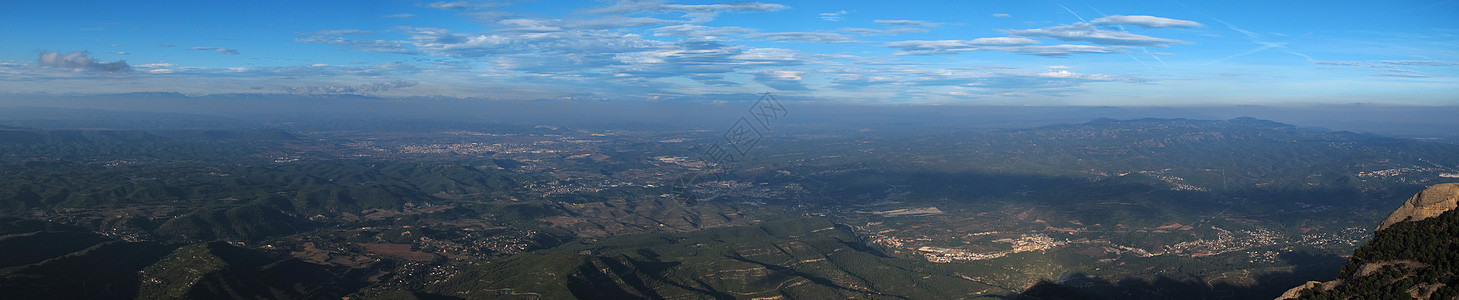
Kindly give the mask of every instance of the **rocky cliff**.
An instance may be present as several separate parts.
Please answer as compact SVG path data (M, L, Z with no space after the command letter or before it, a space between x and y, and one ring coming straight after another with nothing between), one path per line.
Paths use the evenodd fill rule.
M1459 238L1459 209L1459 183L1446 183L1429 187L1410 198L1399 208L1382 221L1372 240L1355 250L1349 262L1339 270L1338 280L1326 282L1310 282L1290 290L1277 299L1381 299L1400 298L1423 299L1459 299L1459 257Z
M1459 183L1447 183L1431 186L1408 199L1405 203L1381 222L1376 230L1383 230L1396 223L1406 220L1418 221L1436 216L1459 207Z

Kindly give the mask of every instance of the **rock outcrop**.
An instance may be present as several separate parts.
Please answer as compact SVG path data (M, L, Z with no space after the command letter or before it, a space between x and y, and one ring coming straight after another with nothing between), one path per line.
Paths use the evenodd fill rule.
M1459 280L1459 275L1446 270L1459 269L1459 254L1452 249L1459 249L1459 241L1450 237L1459 236L1459 212L1453 212L1459 205L1459 183L1446 183L1431 186L1411 197L1381 222L1374 234L1374 238L1354 251L1354 255L1340 271L1337 280L1325 282L1312 281L1289 290L1276 299L1363 299L1376 297L1385 299L1405 294L1412 299L1459 299L1459 287L1448 284ZM1393 226L1405 222L1416 222L1415 226Z
M1382 230L1396 223L1408 220L1416 221L1436 216L1459 207L1459 183L1446 183L1431 186L1413 196L1381 222L1376 230Z

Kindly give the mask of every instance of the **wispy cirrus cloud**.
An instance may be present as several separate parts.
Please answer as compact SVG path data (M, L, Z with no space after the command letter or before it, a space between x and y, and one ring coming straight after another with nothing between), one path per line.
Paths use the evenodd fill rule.
M237 78L264 77L290 79L321 78L334 77L361 78L373 78L415 74L419 73L423 70L415 65L398 63L392 63L369 65L337 65L319 64L265 67L245 67L215 68L177 65L169 63L154 63L133 66L139 71L157 76L188 76L204 78Z
M717 86L738 86L738 83L726 80L726 74L755 72L759 69L775 68L782 69L804 65L806 60L796 52L790 50L773 48L757 48L729 45L717 42L700 42L690 41L681 43L672 48L650 51L618 54L615 58L620 62L613 66L614 78L648 78L685 77L706 85ZM787 85L779 85L785 88L793 88Z
M473 34L462 34L439 28L412 28L410 34L411 43L417 49L428 54L439 56L471 58L497 54L532 53L540 52L553 53L615 53L641 51L659 48L667 44L663 42L645 39L637 34L597 30L567 30L529 33Z
M1010 36L1004 37L992 37L967 40L918 40L891 42L885 44L886 47L899 49L895 55L924 55L947 54L980 51L990 51L1042 56L1066 56L1074 54L1128 54L1129 47L1167 47L1173 44L1188 44L1184 41L1155 37L1125 32L1100 29L1095 22L1078 22L1070 24L1031 29L1004 29L1000 31ZM1199 23L1188 21L1148 16L1109 16L1095 20L1100 24L1115 26L1129 25L1153 28L1165 28L1170 27L1185 28L1200 27ZM1052 39L1064 42L1081 42L1090 44L1062 44L1044 45L1034 38ZM918 21L884 20L883 24L924 24L922 26L937 26L925 24ZM856 30L851 32L882 33L874 30Z
M842 20L844 15L848 14L848 12L844 10L840 10L840 11L824 13L820 13L819 16L822 20L834 22Z
M936 27L941 26L941 23L932 22L915 20L874 20L873 22L877 24L883 25L894 26L905 26L928 27Z
M1307 63L1323 65L1344 66L1362 66L1366 63L1355 61L1331 61L1315 60L1311 60Z
M344 46L352 50L371 52L407 54L419 53L410 48L408 43L402 41L388 40L369 40L351 39L338 36L316 35L312 35L307 37L297 38L293 41L303 43L326 44Z
M586 10L590 13L605 14L621 14L625 15L647 13L681 13L693 22L706 22L712 20L720 14L725 13L770 12L790 8L784 5L755 2L746 2L711 4L679 4L667 3L651 0L624 0L616 3L612 6Z
M859 89L870 86L900 82L898 78L887 76L877 76L858 74L838 74L837 79L832 81L832 88L841 89Z
M503 4L486 2L464 1L441 1L439 2L434 2L426 4L424 6L437 9L452 11L477 10L501 6Z
M857 43L858 41L842 34L827 32L775 32L771 33L757 33L746 35L752 38L761 38L776 41L787 41L817 43Z
M867 28L842 28L839 30L846 32L857 34L863 36L887 36L911 33L925 32L929 30L924 28L912 27L898 27L894 28L879 29Z
M1422 60L1382 60L1378 63L1394 65L1411 66L1425 66L1434 67L1455 66L1459 66L1459 61Z
M912 20L874 20L873 22L877 24L887 26L887 28L878 29L870 28L842 28L839 30L865 36L886 36L922 32L926 32L930 28L941 26L941 23Z
M1339 67L1361 67L1377 71L1371 75L1383 77L1408 78L1424 78L1451 77L1443 73L1427 72L1437 68L1452 67L1459 66L1459 61L1431 60L1389 60L1367 61L1338 61L1308 60L1307 63L1317 65ZM1333 67L1320 67L1324 69Z
M609 29L632 28L657 26L661 26L685 23L687 21L665 19L649 17L633 17L613 16L611 17L590 19L565 22L564 26L570 28L595 29Z
M1140 83L1146 81L1141 78L1117 75L1080 73L1063 66L1054 66L1045 71L1033 71L1011 66L975 66L955 68L918 68L903 66L890 67L822 70L826 73L833 74L838 78L832 81L832 88L864 92L892 90L921 95L938 95L971 98L986 96L1015 96L1040 95L1060 97L1068 96L1083 90L1085 85L1093 83L1110 82ZM868 89L884 85L897 86L889 89Z
M1396 69L1392 70L1387 70L1373 75L1375 76L1384 77L1411 78L1421 78L1444 77L1444 75L1404 69Z
M1459 66L1459 61L1427 60L1392 60L1366 61L1336 61L1314 60L1309 60L1307 63L1323 65L1346 66L1392 67L1438 67Z
M656 28L651 30L654 36L679 37L687 37L693 40L706 40L710 41L717 40L722 40L730 36L749 34L758 32L754 29L739 27L713 27L689 24L682 24L680 25L667 26Z
M305 95L361 95L385 91L402 88L412 87L418 85L419 81L401 80L394 80L392 81L379 82L354 85L330 85L293 87L288 90L290 94Z
M190 50L201 51L211 51L224 54L234 55L239 54L239 51L233 49L217 47L191 47Z
M1126 53L1125 49L1118 47L1091 45L1039 45L1037 40L1021 37L994 37L992 38L981 38L970 40L916 40L885 43L885 46L900 49L895 55L925 55L948 54L977 51L991 51L1044 56L1064 56L1072 54L1093 54Z
M978 51L977 47L998 46L1015 46L1039 44L1039 42L1033 39L1018 37L993 37L989 38L980 38L969 40L915 40L892 42L887 43L886 46L900 49L908 54L928 54L951 53L970 51Z
M311 33L317 35L367 35L373 33L365 30L353 29L326 29Z
M1079 45L1064 44L1060 45L1048 45L1044 46L1038 45L997 48L989 50L1031 55L1044 56L1066 56L1072 54L1117 54L1128 53L1128 50L1121 47L1116 47L1093 45Z
M395 40L361 39L356 37L369 35L373 32L356 29L333 29L331 30L323 30L311 33L306 36L294 39L295 42L304 43L337 45L346 47L351 50L371 52L406 54L420 53L413 49L408 42Z

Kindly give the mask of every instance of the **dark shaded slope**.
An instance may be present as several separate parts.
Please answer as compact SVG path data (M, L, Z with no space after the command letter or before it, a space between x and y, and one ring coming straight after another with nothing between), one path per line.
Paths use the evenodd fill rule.
M162 224L154 234L165 240L183 242L209 241L214 240L250 241L268 237L287 235L302 231L309 227L306 221L300 220L272 208L256 204L229 208L208 209L179 216Z
M144 299L314 299L339 298L363 286L362 282L350 280L359 276L290 258L281 258L219 242L192 245L181 248L141 271L143 278L138 297Z
M444 295L475 299L506 295L538 295L544 298L621 299L691 298L718 299L772 297L799 299L831 299L854 298L887 299L932 299L974 295L991 287L957 276L953 266L938 265L922 261L891 258L848 245L855 243L855 234L824 219L802 218L748 226L710 229L680 234L649 234L609 238L590 243L571 243L554 249L475 264L450 279L428 286L427 291Z

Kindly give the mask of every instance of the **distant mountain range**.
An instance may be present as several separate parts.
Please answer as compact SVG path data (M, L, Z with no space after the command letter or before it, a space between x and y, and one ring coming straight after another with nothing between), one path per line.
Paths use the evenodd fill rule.
M27 107L185 114L227 119L213 122L251 121L297 121L322 119L419 119L537 125L612 124L651 124L660 128L674 126L707 127L733 121L744 108L726 107L727 103L751 104L759 96L751 94L702 95L674 101L592 101L549 99L537 101L502 101L485 98L466 98L443 96L392 98L352 95L304 95L239 93L206 95L188 95L166 92L87 95L0 95L0 124L4 124L6 112ZM856 105L782 95L780 99L795 117L786 119L787 123L858 123L866 125L915 124L927 126L994 128L1024 128L1041 125L1079 123L1099 118L1127 119L1153 117L1158 118L1224 119L1246 116L1297 125L1410 138L1427 138L1459 143L1459 119L1451 117L1459 113L1459 105L1418 106L1366 104L1263 106L1249 105L1201 106L988 106L966 105L923 106L909 105ZM37 123L17 126L55 128Z

